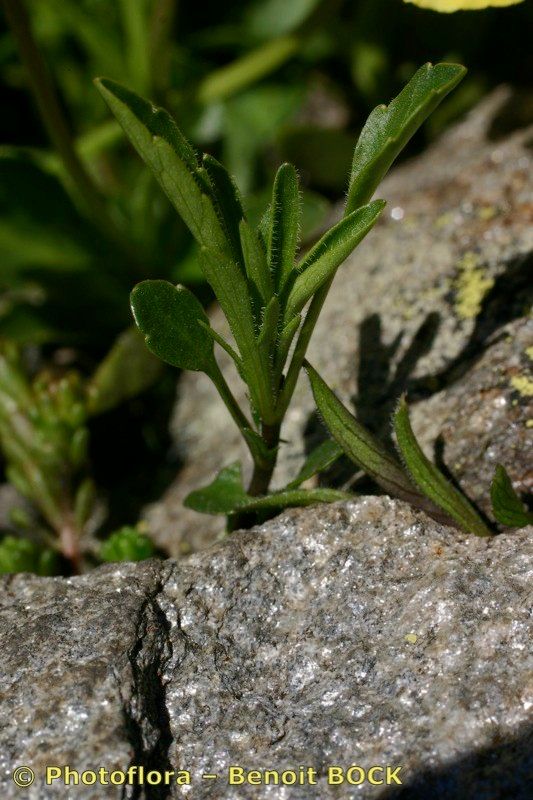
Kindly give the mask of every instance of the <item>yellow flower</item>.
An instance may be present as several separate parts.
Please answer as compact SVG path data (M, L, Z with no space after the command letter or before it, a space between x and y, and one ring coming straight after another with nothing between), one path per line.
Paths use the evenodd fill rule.
M478 10L492 6L496 6L500 7L513 5L524 1L522 0L404 0L404 2L408 2L423 8L431 9L439 12L448 13L454 12L460 10Z

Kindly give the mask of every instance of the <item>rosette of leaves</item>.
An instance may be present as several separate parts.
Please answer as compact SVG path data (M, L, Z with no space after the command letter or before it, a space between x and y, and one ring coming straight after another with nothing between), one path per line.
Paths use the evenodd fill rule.
M140 155L146 162L197 241L200 251L200 266L227 319L234 340L232 344L213 329L200 303L188 289L163 281L145 281L137 285L130 296L134 318L150 350L166 362L181 369L203 371L212 380L246 442L254 464L250 486L243 488L240 464L227 467L210 486L191 494L185 504L208 513L242 514L319 501L333 501L347 495L329 489L301 490L302 482L331 463L341 450L331 445L312 454L302 471L283 491L268 494L280 444L280 429L302 368L308 344L330 286L340 265L374 226L385 203L372 198L376 188L401 150L436 106L461 81L466 69L453 63L422 66L390 106L378 106L369 117L355 148L344 216L307 253L299 254L300 184L295 168L283 163L275 177L271 202L257 230L249 223L238 190L225 168L208 154L200 159L168 113L111 80L98 79L97 87ZM248 390L250 409L240 408L219 369L215 353L217 346L228 352Z

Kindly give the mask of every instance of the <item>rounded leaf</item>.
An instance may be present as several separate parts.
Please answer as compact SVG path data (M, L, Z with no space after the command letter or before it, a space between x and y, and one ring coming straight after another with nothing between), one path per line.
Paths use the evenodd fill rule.
M145 337L146 344L149 350L164 361L178 368L210 373L215 365L213 337L198 323L202 321L209 327L209 321L199 301L189 290L180 285L176 286L164 280L146 280L137 285L131 293L131 305L135 322Z

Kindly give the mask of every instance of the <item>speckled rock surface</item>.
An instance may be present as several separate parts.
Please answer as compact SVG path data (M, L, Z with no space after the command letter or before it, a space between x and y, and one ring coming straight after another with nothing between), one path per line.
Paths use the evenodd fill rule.
M22 797L30 799L73 796L98 800L103 797L123 798L122 788L42 786L46 765L70 765L79 771L105 765L112 769L138 762L141 751L156 761L169 745L161 731L159 695L162 691L156 672L164 662L167 642L159 608L153 599L158 593L165 571L158 563L147 562L140 569L133 565L104 568L88 576L74 579L43 579L26 575L2 578L0 600L0 794L1 798ZM30 766L37 776L34 786L25 789L17 788L11 778L12 771L19 766Z
M429 452L442 432L445 442L444 457L451 470L456 462L464 488L479 498L481 483L486 487L487 465L495 456L507 463L518 486L532 490L522 440L533 432L523 427L532 416L531 398L508 383L531 368L524 349L533 344L533 334L512 324L526 315L531 293L531 254L533 250L532 152L527 146L531 133L520 131L494 142L486 137L508 95L504 90L495 93L427 152L393 172L377 192L389 202L381 220L365 242L340 269L325 306L309 350L309 358L335 390L358 411L360 418L377 431L386 430L391 402L406 388L416 406L413 419ZM207 377L190 372L182 378L172 429L185 466L161 502L151 507L146 515L155 539L173 555L203 547L220 533L221 521L207 517L199 525L197 513L183 509L182 500L191 490L207 483L221 467L247 455L229 417ZM306 381L302 376L281 435L289 443L282 449L275 481L279 487L294 476L317 434L312 400ZM221 353L220 363L240 402L245 402L244 390L235 378L233 364ZM490 455L477 458L471 447L478 437L483 417L483 452ZM493 345L489 359L506 359L493 368L480 358ZM222 332L226 331L220 313L213 313L213 325ZM519 330L521 335L504 347L496 343ZM496 396L506 401L490 418ZM435 414L434 424L427 424L428 414ZM477 369L473 382L468 371Z
M131 764L191 771L191 786L171 786L169 791L74 787L67 793L44 788L39 780L24 796L34 800L51 797L217 798L357 799L398 797L384 786L328 786L325 776L329 765L401 765L402 795L410 800L510 800L530 798L532 697L531 670L532 529L505 534L489 541L459 535L395 500L372 497L349 503L289 512L257 529L234 534L230 539L180 562L153 562L102 569L90 576L67 581L21 577L4 581L2 621L0 751L2 755L2 798L21 797L7 775L15 765L26 764L39 771L45 763L68 763L78 770L103 764L124 770ZM227 786L226 771L229 766L282 770L306 765L317 770L316 786ZM217 780L202 780L203 773L216 773Z

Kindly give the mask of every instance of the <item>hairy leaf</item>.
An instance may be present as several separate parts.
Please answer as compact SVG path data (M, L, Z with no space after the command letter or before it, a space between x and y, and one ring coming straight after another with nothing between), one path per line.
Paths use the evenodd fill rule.
M346 454L352 460L388 491L394 494L401 492L409 494L416 494L414 488L398 463L375 437L361 425L345 407L310 364L306 361L305 366L318 410L328 430Z
M346 215L368 202L395 159L419 127L451 90L459 83L466 73L466 69L460 65L441 63L434 66L428 63L419 69L402 91L388 106L382 105L376 107L370 115L362 131L354 152L346 209Z
M504 467L498 463L490 490L493 512L497 521L509 527L520 528L533 524L533 514L525 509L524 505L514 489L508 474Z
M243 371L254 403L266 417L272 403L268 361L263 358L256 342L253 314L246 279L234 261L205 248L201 252L201 261L202 269L207 280L212 287L228 321L239 350Z
M264 306L268 303L272 297L273 293L273 286L269 268L265 251L257 235L246 220L242 219L240 223L240 238L248 279L257 290L262 298Z
M277 296L273 296L271 300L265 308L260 334L258 340L258 345L262 350L266 362L270 362L270 359L274 351L276 343L278 330L278 323L280 311L279 301Z
M239 226L244 216L242 205L238 190L233 180L223 165L210 155L204 155L203 164L212 187L213 200L216 211L227 238L231 246L233 256L237 261L244 268Z
M343 450L337 442L333 440L326 440L317 446L308 456L302 468L295 479L286 486L286 489L293 489L299 486L305 481L311 478L315 475L327 469L334 464L343 453Z
M434 518L450 525L450 518L442 514L439 509L422 494L418 492L400 465L382 444L369 431L364 428L344 406L310 364L306 362L305 366L311 385L317 407L328 430L347 456L370 476L388 493L409 502L415 506L424 510Z
M181 285L175 286L163 280L146 280L137 285L131 293L131 305L136 324L145 337L146 344L149 350L164 361L179 368L205 372L210 375L216 366L213 340L199 322L209 325L208 319L200 303L190 291Z
M286 490L261 497L250 497L245 491L242 484L242 468L239 461L221 470L211 484L203 488L190 493L184 502L185 506L201 513L214 514L230 514L243 511L256 511L268 509L281 509L293 506L304 506L320 502L332 502L349 499L350 495L340 491L328 489L304 490Z
M270 219L270 228L268 234L268 254L271 274L277 291L281 290L294 268L299 232L301 212L301 204L297 171L291 164L285 163L279 167L274 183Z
M475 509L465 496L449 482L436 466L429 461L423 452L411 428L406 401L402 399L394 417L394 425L399 450L406 466L415 483L430 500L445 511L452 518L456 521L463 530L484 537L491 536L492 532L485 524Z
M107 79L100 79L95 82L99 90L139 154L151 169L165 192L194 236L201 245L213 247L227 253L231 253L231 247L222 227L213 204L212 187L201 172L194 150L182 134L168 112L155 106L114 81Z
M324 236L313 248L297 268L297 274L287 300L286 321L291 319L300 312L307 302L321 286L334 276L337 269L372 228L385 205L384 201L378 200L358 209L342 220L328 232Z

